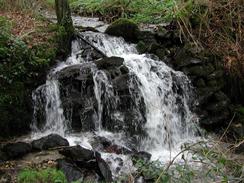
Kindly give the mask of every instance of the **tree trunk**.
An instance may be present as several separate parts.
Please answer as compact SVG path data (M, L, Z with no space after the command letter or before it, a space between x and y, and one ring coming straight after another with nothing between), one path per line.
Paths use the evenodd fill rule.
M58 25L63 27L64 28L65 34L61 37L63 37L61 41L60 47L63 51L65 55L69 54L71 47L71 43L74 33L74 29L72 20L71 13L69 5L68 0L55 0L56 13L57 17L57 21Z

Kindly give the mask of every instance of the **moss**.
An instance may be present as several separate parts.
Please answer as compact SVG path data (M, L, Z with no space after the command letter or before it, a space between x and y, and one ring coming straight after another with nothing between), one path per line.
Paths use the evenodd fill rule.
M138 40L139 33L139 29L137 25L132 21L127 19L122 18L120 19L119 19L114 22L106 29L105 33L107 33L107 34L120 37L120 36L124 38L127 41L133 42L137 42Z

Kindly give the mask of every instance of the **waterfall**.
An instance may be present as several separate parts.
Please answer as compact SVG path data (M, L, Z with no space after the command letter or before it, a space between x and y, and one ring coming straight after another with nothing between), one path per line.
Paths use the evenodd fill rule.
M145 118L145 123L138 123L145 133L140 135L136 143L137 150L150 152L153 156L153 159L161 159L168 158L173 153L179 151L180 147L183 143L194 139L197 128L198 118L191 110L194 97L190 80L182 72L178 72L167 66L164 62L145 54L138 54L135 45L126 43L123 38L112 37L101 33L85 32L80 34L95 47L109 57L114 56L120 57L124 59L124 65L129 71L129 91L134 108L131 112L140 121L142 121L141 109L142 103L145 109L143 115ZM51 71L45 85L39 87L33 93L33 100L35 104L34 110L33 131L34 136L39 133L57 133L68 138L70 134L66 133L70 130L70 125L71 121L65 118L64 112L60 95L60 85L57 77L61 71L75 65L80 65L80 72L82 72L82 65L86 64L90 58L82 58L80 55L82 51L82 47L78 41L73 41L71 55L66 61L61 63ZM100 70L92 63L90 69L92 74L93 92L89 91L89 95L94 94L96 102L93 107L97 118L93 121L95 128L96 135L104 135L109 134L109 138L116 138L115 140L120 142L124 145L129 144L130 137L126 131L123 132L125 125L129 125L125 130L133 127L124 121L125 117L122 111L120 111L120 104L124 102L118 95L113 87L113 83L104 70ZM108 132L106 124L111 123L111 127L116 126L113 120L120 126L120 130L116 127L114 131ZM45 117L40 118L38 115L44 109ZM45 119L44 125L38 125L38 121ZM83 96L88 92L81 92ZM104 119L104 115L109 118ZM109 119L113 122L105 121Z
M126 43L122 38L111 37L103 34L88 32L82 34L83 36L108 56L118 56L124 58L124 64L130 70L131 80L130 86L133 92L139 89L139 97L131 92L131 96L142 98L145 104L146 110L146 122L145 127L147 136L143 138L140 144L140 149L157 155L156 156L165 151L171 153L175 148L179 148L182 143L195 138L194 137L196 132L198 119L190 110L190 105L193 95L190 80L181 72L174 71L174 70L161 61L150 58L150 55L143 54L141 55L137 53L135 45ZM134 98L135 102L141 99Z

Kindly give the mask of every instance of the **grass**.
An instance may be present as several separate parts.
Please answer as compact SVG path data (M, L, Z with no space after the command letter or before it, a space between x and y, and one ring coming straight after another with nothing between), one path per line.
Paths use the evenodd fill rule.
M129 18L133 20L138 23L159 23L172 20L173 18L177 18L180 16L184 16L188 14L188 9L190 9L192 5L193 1L191 0L184 1L184 7L182 6L183 1L179 0L166 0L163 2L156 0L114 0L77 0L71 3L71 7L75 10L83 14L90 15L94 15L103 17L106 20L110 22L118 18ZM179 6L183 7L183 8L177 10L175 9Z
M17 179L19 183L67 183L67 180L64 174L60 171L55 169L49 168L47 169L38 170L30 169L22 170L19 174Z

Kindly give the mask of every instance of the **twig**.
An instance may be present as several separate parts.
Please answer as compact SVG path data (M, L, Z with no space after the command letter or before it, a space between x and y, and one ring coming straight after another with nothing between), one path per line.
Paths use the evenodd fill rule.
M236 113L235 112L232 118L224 132L220 138L219 141L221 141L227 132L231 125L235 117Z

